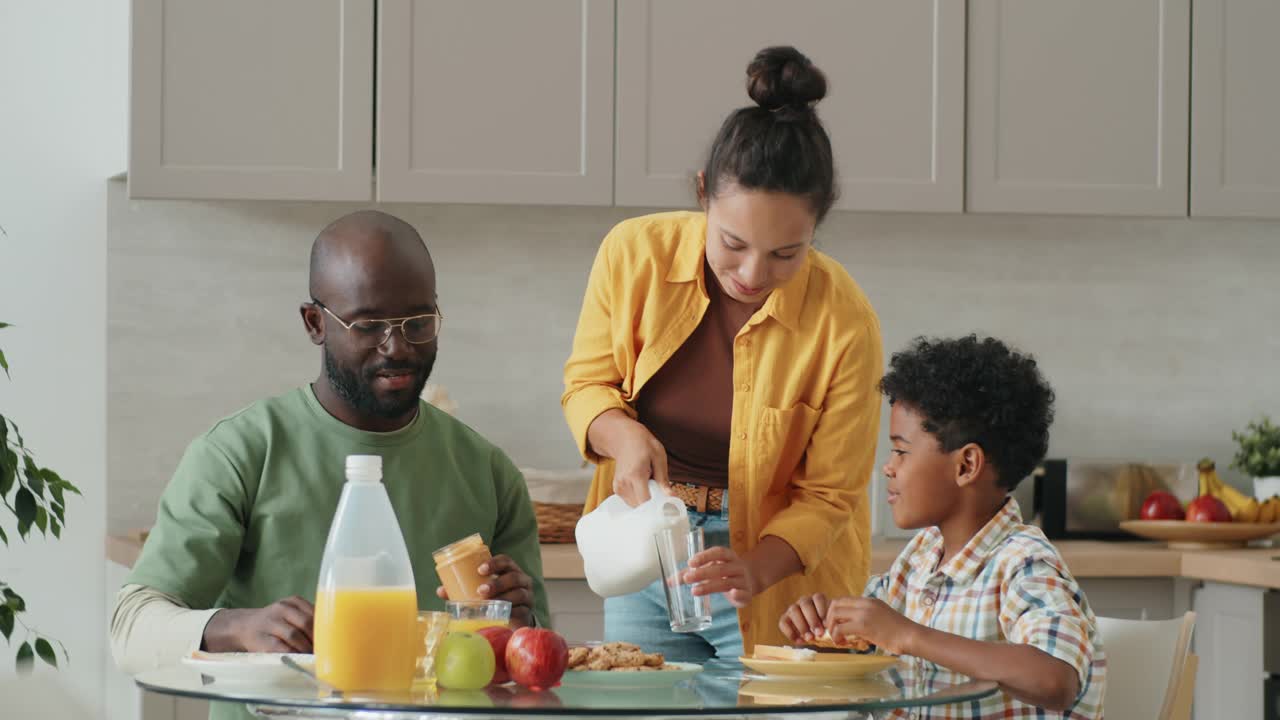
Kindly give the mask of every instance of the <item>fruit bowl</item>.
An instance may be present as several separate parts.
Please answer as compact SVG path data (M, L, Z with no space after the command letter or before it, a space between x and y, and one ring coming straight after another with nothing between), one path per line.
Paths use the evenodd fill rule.
M1266 538L1280 533L1280 523L1208 522L1198 522L1179 520L1127 520L1120 523L1121 529L1144 538L1165 541L1171 549L1222 549L1243 547L1248 541Z

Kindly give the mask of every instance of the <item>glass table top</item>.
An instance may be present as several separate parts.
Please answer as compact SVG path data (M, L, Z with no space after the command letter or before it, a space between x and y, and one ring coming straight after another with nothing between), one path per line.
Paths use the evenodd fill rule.
M701 716L767 714L777 716L839 711L852 713L943 705L980 699L998 692L996 683L975 681L951 685L912 677L906 663L862 679L835 679L765 676L746 669L737 662L715 660L703 666L702 671L673 684L652 684L660 681L635 677L652 673L619 673L616 679L584 681L568 676L561 686L539 693L512 685L470 691L425 689L401 694L326 694L316 688L306 676L274 673L268 678L215 679L183 665L142 673L134 679L143 690L164 694L246 704L261 716L345 716L357 711L376 711L380 716L480 715L496 717L600 715L629 716ZM649 687L634 687L637 682L650 683Z

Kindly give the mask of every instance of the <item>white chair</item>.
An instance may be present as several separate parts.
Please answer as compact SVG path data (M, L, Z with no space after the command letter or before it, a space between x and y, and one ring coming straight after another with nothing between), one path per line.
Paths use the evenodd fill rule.
M1107 661L1104 712L1105 717L1129 720L1189 720L1197 663L1197 657L1189 652L1196 616L1188 611L1183 617L1162 621L1146 621L1109 618L1096 618Z

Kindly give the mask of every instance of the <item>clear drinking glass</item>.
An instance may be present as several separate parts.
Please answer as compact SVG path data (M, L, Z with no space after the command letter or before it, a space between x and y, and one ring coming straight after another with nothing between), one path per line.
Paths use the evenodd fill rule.
M413 688L417 690L435 685L435 659L440 642L448 632L451 619L449 613L436 611L420 611L417 615L417 631L418 645Z
M671 630L675 632L697 632L708 629L713 624L709 596L694 596L692 585L682 582L681 577L688 568L689 559L705 549L703 529L699 527L687 531L679 529L665 529L655 533L655 539L669 614Z
M502 600L470 600L466 601L446 601L446 610L451 619L449 631L475 632L486 627L506 627L510 623L512 607L510 602Z

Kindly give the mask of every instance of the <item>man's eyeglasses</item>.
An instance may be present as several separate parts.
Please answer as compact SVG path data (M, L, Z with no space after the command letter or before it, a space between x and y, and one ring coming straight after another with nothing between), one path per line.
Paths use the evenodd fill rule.
M365 349L372 349L380 346L387 341L396 327L400 328L406 341L413 344L426 344L437 338L443 323L443 316L437 312L401 318L357 320L349 323L336 315L321 302L313 298L312 303L326 312L347 330L358 345Z

